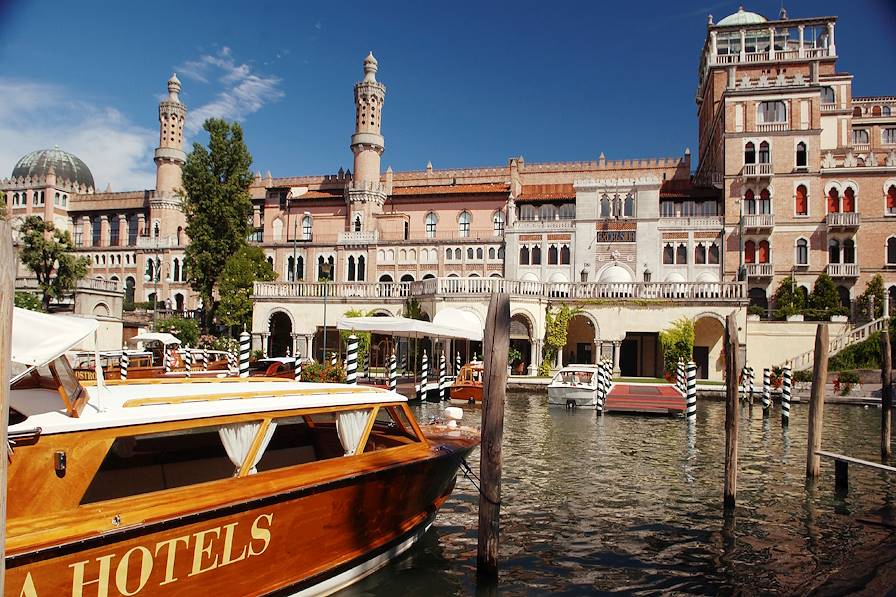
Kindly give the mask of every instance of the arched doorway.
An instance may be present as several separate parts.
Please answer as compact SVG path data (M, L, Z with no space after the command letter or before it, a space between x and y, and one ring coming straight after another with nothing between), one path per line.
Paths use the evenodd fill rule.
M288 348L292 353L292 321L287 313L279 311L271 315L269 322L269 331L270 333L268 351L268 356L285 356Z
M515 362L510 362L512 375L526 375L532 362L532 347L531 343L532 333L532 326L531 322L527 316L522 314L516 314L512 316L510 324L510 348L519 353L519 359Z
M766 290L763 288L754 287L749 289L748 294L750 308L762 309L766 314L768 310L768 302Z
M133 305L135 298L135 278L129 275L125 280L125 291L124 302Z
M583 315L576 315L570 319L567 328L567 342L563 349L562 364L576 363L581 364L595 363L594 345L596 334L594 323L587 317Z
M182 313L184 310L184 297L180 292L175 295L175 305L177 313Z
M695 336L693 354L693 359L697 367L697 378L702 379L708 379L721 380L724 375L723 341L724 327L722 323L718 318L711 316L702 316L695 321L694 328Z
M889 308L890 316L893 317L896 313L896 285L889 287L888 294L889 292Z
M842 286L838 286L837 291L840 303L840 304L846 311L846 315L851 315L851 301L850 292L849 288Z

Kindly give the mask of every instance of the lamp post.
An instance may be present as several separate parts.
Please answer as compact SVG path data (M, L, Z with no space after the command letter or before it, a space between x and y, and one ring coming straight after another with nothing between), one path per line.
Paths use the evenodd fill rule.
M331 271L331 266L327 260L320 264L320 270L321 278L324 284L324 289L323 296L324 300L323 305L323 330L322 363L326 362L327 332L327 326L326 315L328 291L328 283Z
M148 273L144 273L144 280L147 282L152 281L154 288L154 297L152 307L153 312L152 323L152 330L156 332L157 306L159 301L158 290L158 286L161 268L161 263L158 257L159 253L158 239L156 239L155 246L150 258L152 265L152 276Z

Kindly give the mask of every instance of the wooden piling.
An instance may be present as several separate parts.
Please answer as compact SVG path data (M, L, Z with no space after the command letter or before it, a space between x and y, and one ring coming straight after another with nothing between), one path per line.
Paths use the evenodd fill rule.
M880 339L882 363L881 376L882 385L881 396L881 458L885 461L892 456L892 419L893 397L892 366L892 356L889 331L886 327L881 333Z
M820 467L820 456L816 453L821 449L822 437L824 401L828 367L829 333L827 324L821 323L817 328L814 353L813 377L809 407L807 451L807 466L806 473L807 479L814 479L818 476Z
M725 425L726 441L725 464L724 497L724 508L731 508L735 507L738 458L739 386L738 381L738 374L740 370L739 357L739 344L736 318L734 313L727 315L725 331L726 393L726 414Z
M9 382L11 374L11 344L14 297L15 266L16 262L12 241L12 231L8 221L0 219L0 452L0 525L0 595L4 595L7 494L7 468L8 464L7 449L7 430L9 411Z
M479 518L477 564L477 581L482 584L491 584L497 582L500 520L502 452L504 402L506 390L510 319L509 296L505 293L493 293L490 300L484 336L483 359L484 374L481 442Z

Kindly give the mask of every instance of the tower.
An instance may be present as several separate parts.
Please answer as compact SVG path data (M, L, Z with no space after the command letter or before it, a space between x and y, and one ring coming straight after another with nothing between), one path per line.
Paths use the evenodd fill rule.
M354 93L356 112L356 127L351 139L351 147L354 157L354 175L347 191L347 200L349 205L350 221L349 225L351 231L373 230L371 214L381 209L386 197L385 190L380 180L380 158L384 148L384 140L381 134L381 123L382 109L386 90L384 85L376 80L378 65L371 51L364 61L364 79L354 85Z
M176 74L172 74L167 83L168 89L168 97L159 104L160 143L154 154L154 160L157 166L156 189L156 197L172 197L181 186L181 178L182 168L185 163L185 153L183 149L183 130L187 108L178 98L181 86Z

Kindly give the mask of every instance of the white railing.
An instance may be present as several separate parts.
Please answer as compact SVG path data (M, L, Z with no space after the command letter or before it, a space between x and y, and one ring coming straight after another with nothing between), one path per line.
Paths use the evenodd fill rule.
M745 59L744 62L749 63L764 61L769 60L769 53L766 51L761 52L745 53L744 56Z
M774 214L748 214L743 216L743 222L744 228L751 229L761 229L774 227Z
M805 58L822 58L830 56L833 56L828 48L804 48L803 53Z
M883 330L889 325L889 318L880 318L866 324L848 331L830 340L828 354L832 357L849 346L867 339L870 335ZM782 366L789 366L795 371L802 370L813 366L814 360L814 348L785 361Z
M805 47L801 49L785 50L775 50L772 55L767 51L745 53L741 55L740 53L726 54L718 54L710 58L710 65L723 65L743 63L753 63L769 61L787 61L800 60L808 58L823 58L833 55L828 48L807 48Z
M743 168L743 175L746 177L767 176L771 176L773 172L772 169L772 164L768 163L759 163L757 164L745 164Z
M442 297L452 295L489 295L494 292L506 293L517 296L530 296L544 298L605 299L633 300L640 299L693 300L743 300L746 295L742 283L683 283L671 282L649 283L549 283L529 281L509 280L501 278L460 278L440 277L415 282L389 283L373 283L255 282L253 295L255 299L278 298L317 299L329 298L352 299L379 299L417 297Z
M575 220L516 220L514 224L514 229L519 230L572 230L575 226Z
M852 145L854 152L866 152L870 151L870 143L853 143Z
M821 106L821 112L829 112L836 111L838 107L836 103L822 103Z
M795 49L793 50L778 50L774 51L774 61L794 60L799 58L799 51Z
M117 292L119 289L119 282L114 280L107 280L96 278L85 278L77 281L76 286L77 289L85 289L109 292Z
M826 272L830 277L839 278L857 278L859 275L859 268L858 264L850 263L832 263L827 265Z
M827 213L825 217L826 226L833 228L845 228L858 227L860 223L860 215L856 212L838 212L834 213Z
M770 263L755 263L751 264L746 264L747 273L748 277L754 277L758 278L771 277L773 276L773 265Z
M178 246L177 239L175 236L158 237L138 236L136 246L142 249L161 249L170 248Z
M770 123L758 123L756 126L758 132L777 132L786 131L790 128L787 122L772 122Z
M351 231L349 232L340 232L338 236L338 244L364 245L378 242L378 231Z
M723 216L693 216L691 217L660 217L657 227L664 228L701 229L720 229L723 224Z

